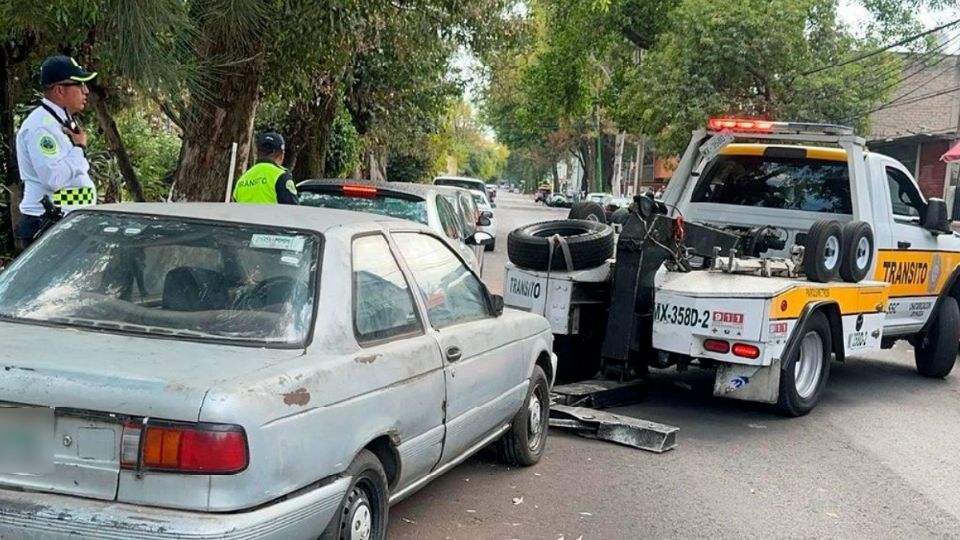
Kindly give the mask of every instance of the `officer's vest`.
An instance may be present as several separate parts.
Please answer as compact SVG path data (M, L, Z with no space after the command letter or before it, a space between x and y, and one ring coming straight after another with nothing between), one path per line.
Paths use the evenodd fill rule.
M286 172L284 168L269 162L262 162L256 164L247 171L237 180L233 194L233 199L239 203L274 204L278 202L276 191L276 181Z

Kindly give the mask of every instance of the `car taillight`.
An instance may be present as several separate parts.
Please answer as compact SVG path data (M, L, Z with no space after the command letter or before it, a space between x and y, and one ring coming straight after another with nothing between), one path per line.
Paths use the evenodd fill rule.
M708 351L721 354L727 354L730 350L730 346L728 342L722 340L710 339L706 339L703 344L703 348Z
M376 197L378 190L376 187L359 185L344 185L341 190L345 195L357 197L366 197L371 198Z
M247 442L244 430L240 426L221 424L190 424L158 423L149 422L128 422L124 427L121 442L121 466L126 469L202 474L232 474L244 470L248 464Z
M757 359L760 355L760 351L758 347L751 345L741 343L733 344L732 351L735 356L751 359Z

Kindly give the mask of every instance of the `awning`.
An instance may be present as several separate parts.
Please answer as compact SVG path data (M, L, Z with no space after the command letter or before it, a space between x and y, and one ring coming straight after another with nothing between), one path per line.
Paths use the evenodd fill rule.
M957 144L941 157L941 160L949 163L956 162L960 162L960 144Z

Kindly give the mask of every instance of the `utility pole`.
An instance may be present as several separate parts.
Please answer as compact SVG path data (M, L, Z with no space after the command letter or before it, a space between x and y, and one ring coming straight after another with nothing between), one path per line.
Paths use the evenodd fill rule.
M600 122L599 107L599 100L598 96L595 100L595 116L597 132L596 153L596 174L597 180L596 184L599 192L603 192L604 190L602 160L602 134Z

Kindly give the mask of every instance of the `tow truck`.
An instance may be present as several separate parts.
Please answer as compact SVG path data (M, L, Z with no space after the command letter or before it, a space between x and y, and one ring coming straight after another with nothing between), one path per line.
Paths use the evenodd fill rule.
M817 405L829 377L831 362L892 346L896 340L906 339L914 346L917 371L927 377L944 377L954 368L960 339L960 238L952 230L943 199L924 198L909 172L895 159L867 151L864 140L842 125L713 118L706 129L695 131L661 200L637 195L622 226L573 220L541 223L519 228L509 235L504 297L506 306L543 313L552 324L560 373L567 380L586 379L600 372L604 378L625 380L643 377L652 369L697 367L715 370L714 396L773 404L785 416L803 416Z

